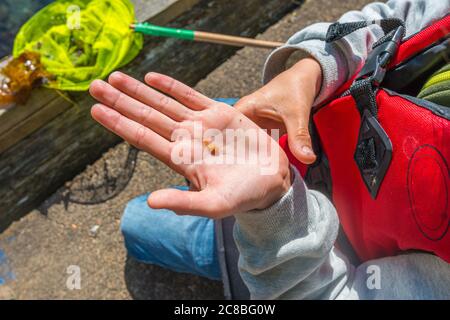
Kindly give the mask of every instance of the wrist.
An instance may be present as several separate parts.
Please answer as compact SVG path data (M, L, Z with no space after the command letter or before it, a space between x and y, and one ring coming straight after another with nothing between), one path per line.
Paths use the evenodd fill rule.
M268 84L257 92L265 98L264 101L270 101L274 104L280 105L284 107L285 111L292 109L297 110L301 105L305 108L310 108L313 104L318 94L320 93L322 84L322 72L321 65L313 58L307 57L299 61L290 68L280 74L270 81Z
M304 58L292 66L287 72L292 73L296 80L309 89L309 93L313 93L314 98L318 95L321 89L322 83L322 69L320 63L312 57Z
M274 186L267 194L256 207L255 209L260 210L266 209L266 208L270 207L284 197L289 191L293 183L294 178L295 174L292 172L290 164L289 166L288 164L286 170L283 170L278 174L277 181Z

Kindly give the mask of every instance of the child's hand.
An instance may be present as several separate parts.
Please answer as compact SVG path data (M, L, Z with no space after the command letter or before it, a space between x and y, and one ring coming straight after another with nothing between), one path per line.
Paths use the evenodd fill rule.
M288 159L276 142L254 123L237 110L222 103L215 102L172 78L159 74L151 73L146 76L145 81L149 86L121 73L116 72L111 75L108 83L98 80L91 85L90 92L101 104L94 105L91 112L94 119L132 144L148 152L191 181L191 191L183 191L172 189L160 190L152 193L148 200L149 205L154 208L166 208L182 214L202 215L214 218L218 218L249 210L266 208L281 198L291 185ZM238 138L244 138L244 153L239 149ZM170 95L172 99L160 92Z
M316 96L319 92L322 80L322 73L321 68L318 62L310 57L299 61L296 65L279 75L262 88L251 94L243 98L236 104L236 108L261 127L267 129L278 129L283 133L288 133L288 142L291 151L298 160L306 164L314 163L316 157L313 152L311 144L311 140L308 127L312 105Z

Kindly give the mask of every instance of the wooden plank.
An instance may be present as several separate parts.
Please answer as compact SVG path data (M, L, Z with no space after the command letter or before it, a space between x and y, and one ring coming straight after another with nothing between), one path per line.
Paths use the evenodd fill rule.
M19 105L6 111L5 113L0 116L0 141L3 140L3 135L10 130L14 128L47 104L58 97L58 94L52 90L44 89L38 89L33 91L30 100L24 105Z
M180 15L184 12L188 11L190 9L200 1L198 0L176 0L178 1L173 1L162 10L159 11L158 14L148 17L144 14L137 13L135 17L139 20L146 20L152 23L159 25L164 25L168 23ZM136 7L136 2L134 0L137 11L140 9L138 4ZM148 1L143 1L143 6L147 5Z
M78 103L79 108L69 108L21 141L0 154L0 229L7 227L10 223L38 205L67 181L72 178L89 164L99 158L103 152L118 142L119 138L100 127L90 118L90 107L94 103L86 92L71 94L71 98ZM181 27L254 37L297 6L291 0L249 0L210 1L202 0L188 12L184 13L172 22L170 26ZM141 79L149 71L163 72L179 79L190 85L194 85L232 55L238 49L216 45L193 43L172 39L146 38L144 49L138 57L122 71ZM57 97L55 104L65 104L66 100Z
M38 108L29 108L34 109L32 113L17 113L27 115L27 117L22 119L20 123L17 124L6 132L0 134L0 154L20 141L43 126L43 124L47 123L69 108L76 108L77 106L72 104L69 100L62 101L56 96L52 94L46 94L42 96L52 100L41 100L35 104L41 106ZM28 110L26 105L20 107ZM48 91L50 90L41 90L41 92ZM8 114L4 117L7 118ZM29 104L34 105L31 103L27 103Z

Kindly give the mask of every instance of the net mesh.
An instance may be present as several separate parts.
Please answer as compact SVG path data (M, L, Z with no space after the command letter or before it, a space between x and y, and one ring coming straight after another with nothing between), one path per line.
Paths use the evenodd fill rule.
M40 11L22 26L15 39L13 54L15 58L25 52L35 52L40 54L41 61L47 71L55 77L55 81L51 81L45 86L57 89L75 91L87 90L92 81L99 78L104 78L112 71L130 62L141 50L143 43L142 35L133 32L128 26L134 22L134 8L130 0L57 0Z

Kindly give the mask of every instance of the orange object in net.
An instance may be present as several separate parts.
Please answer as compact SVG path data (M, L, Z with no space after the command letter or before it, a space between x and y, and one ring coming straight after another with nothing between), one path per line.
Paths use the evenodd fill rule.
M41 63L39 54L32 52L24 52L16 58L11 58L4 67L0 69L0 108L6 108L15 103L22 104L27 100L33 88L49 81L53 78L44 68Z

